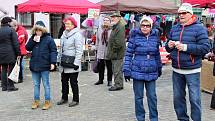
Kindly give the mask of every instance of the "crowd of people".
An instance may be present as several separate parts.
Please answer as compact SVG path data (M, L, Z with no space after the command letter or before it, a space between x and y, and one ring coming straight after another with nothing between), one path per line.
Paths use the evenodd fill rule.
M22 61L28 50L32 54L30 61L30 66L34 88L34 100L32 104L32 109L38 108L40 104L40 84L42 80L45 92L45 102L42 108L44 110L51 108L51 100L49 78L49 73L56 68L57 58L57 53L60 57L59 70L61 74L62 92L62 96L57 105L62 105L68 103L69 85L69 81L72 89L73 98L69 106L70 108L79 104L79 94L78 77L81 70L81 60L83 52L83 37L77 27L77 21L72 17L68 17L63 20L64 28L60 37L61 43L61 48L58 54L56 46L43 21L37 21L32 29L29 41L26 30L13 18L9 17L5 17L1 20L0 37L0 52L1 80L2 91L16 91L19 89L14 86L14 82L6 77L11 73L18 57L21 59L20 66L19 83L23 82L23 70ZM145 121L145 111L143 103L144 93L145 88L148 105L150 121L158 121L157 97L156 92L156 81L162 74L162 64L159 50L160 42L160 31L155 27L153 27L153 20L147 16L143 16L140 22L140 26L130 31L127 48L125 38L125 25L119 12L115 12L110 16L105 16L102 23L99 27L96 38L96 55L98 62L98 72L99 78L95 85L100 85L104 83L104 79L105 67L107 67L107 86L110 86L109 91L118 91L123 89L123 82L133 79L133 88L134 94L136 119L139 121ZM201 121L202 117L200 81L200 76L202 60L207 53L215 53L215 46L213 40L209 41L212 35L206 29L199 21L197 17L193 13L192 6L188 3L183 3L178 10L179 21L171 29L165 48L170 54L173 70L172 74L173 88L173 99L174 107L178 120L183 121L189 121L189 116L194 121ZM191 107L191 116L187 115L186 90L188 86L189 99ZM215 109L215 88L211 102L211 109ZM209 59L214 60L214 55L210 54ZM215 68L213 72L215 77Z

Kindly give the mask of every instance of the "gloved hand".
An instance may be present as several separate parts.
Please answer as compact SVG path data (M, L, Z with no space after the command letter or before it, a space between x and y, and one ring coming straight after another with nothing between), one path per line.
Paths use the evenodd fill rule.
M78 70L79 68L79 66L75 65L74 66L74 70Z
M159 78L162 74L162 69L159 69L158 72L158 76Z
M131 81L130 80L130 76L124 76L125 82Z

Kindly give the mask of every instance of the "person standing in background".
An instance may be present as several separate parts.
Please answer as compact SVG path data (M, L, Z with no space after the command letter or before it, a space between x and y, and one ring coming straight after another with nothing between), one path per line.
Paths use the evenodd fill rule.
M18 83L22 83L23 82L23 78L24 74L23 73L24 71L23 58L27 53L26 47L25 46L28 39L28 34L26 30L23 26L18 24L16 20L13 18L12 17L12 21L10 25L14 28L18 36L18 39L21 53L20 64L19 80Z
M107 51L107 47L111 31L111 27L110 26L111 22L111 18L110 18L107 16L103 18L103 25L101 25L101 26L98 30L96 39L97 57L98 61L99 79L95 84L96 85L103 84L105 68L106 65L107 69L107 82L108 82L107 86L111 86L112 84L112 76L113 72L112 71L112 65L111 60L110 60L106 58Z
M113 25L109 40L107 48L107 59L110 59L112 63L112 69L114 77L114 85L109 88L109 91L115 91L122 90L123 88L123 73L122 68L123 64L123 60L126 47L125 32L125 25L123 21L119 12L118 12L111 14L111 24Z
M170 33L168 42L166 44L166 50L170 53L170 57L172 61L173 72L172 76L173 84L173 95L174 107L178 120L182 121L189 121L189 117L187 113L187 105L185 95L186 97L186 87L188 87L189 96L189 100L191 105L191 119L194 121L202 121L201 113L202 115L201 100L200 79L200 75L202 63L202 58L208 53L210 48L207 31L205 27L198 20L197 16L193 15L192 5L188 3L183 3L178 10L179 19L179 23L173 26Z
M213 110L215 110L215 88L214 86L214 90L212 95L210 108ZM214 64L213 69L213 76L215 76L215 42L213 42L213 55L214 53L213 60ZM215 38L214 37L214 39L215 39Z
M72 17L67 17L69 18L65 18L63 21L65 25L65 29L61 38L61 49L59 54L60 58L64 55L65 56L71 56L75 57L73 64L72 63L73 67L74 68L61 66L59 67L59 71L61 72L62 92L62 96L60 101L56 103L58 104L56 105L62 105L68 102L69 86L69 80L71 85L73 94L73 99L71 103L69 103L69 107L71 107L75 106L79 104L79 91L78 80L78 75L81 70L81 60L83 52L83 41L84 39L80 32L80 31L77 27L77 21ZM60 64L61 65L61 61Z
M5 17L1 20L0 37L0 64L2 67L1 77L2 79L1 83L2 87L2 91L16 91L19 89L14 86L14 82L12 80L8 79L8 75L10 74L12 70L15 65L17 57L20 56L20 51L19 47L18 38L16 33L14 29L12 28L11 28L10 24L12 21L13 20L9 17Z
M145 87L147 100L149 111L149 115L150 121L158 121L157 101L156 90L156 80L161 76L162 72L162 66L161 59L159 51L159 44L160 40L159 36L159 32L156 28L152 28L153 24L153 20L149 17L145 16L143 16L140 22L140 28L135 29L131 31L131 33L130 37L128 41L128 45L125 56L123 72L124 72L124 76L127 81L131 78L133 79L133 87L135 99L135 111L136 117L138 121L145 121L145 111L143 103L144 93L144 85Z

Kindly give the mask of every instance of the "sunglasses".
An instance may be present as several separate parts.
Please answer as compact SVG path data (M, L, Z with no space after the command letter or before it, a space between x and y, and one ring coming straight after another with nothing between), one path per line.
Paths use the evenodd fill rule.
M177 14L180 16L181 15L185 15L189 12L182 12Z
M141 27L146 28L151 28L151 25L147 24L141 24Z

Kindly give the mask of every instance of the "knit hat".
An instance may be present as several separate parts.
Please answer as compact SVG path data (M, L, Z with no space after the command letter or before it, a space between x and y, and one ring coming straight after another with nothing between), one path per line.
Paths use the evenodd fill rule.
M67 20L71 21L72 24L76 27L77 27L77 21L72 17L68 17L63 20L64 24Z
M183 11L189 12L189 13L193 14L192 5L189 3L183 3L178 10L178 12Z
M152 29L153 23L153 19L152 21L151 17L147 16L143 16L141 20L140 19L140 24L144 21L148 21L150 24Z
M38 21L34 24L38 26L45 27L45 23L44 25L43 21Z
M47 33L48 31L43 21L37 21L32 29L32 34L35 34L36 30L38 30L38 29L42 31L43 33Z

